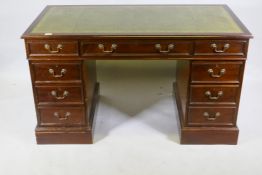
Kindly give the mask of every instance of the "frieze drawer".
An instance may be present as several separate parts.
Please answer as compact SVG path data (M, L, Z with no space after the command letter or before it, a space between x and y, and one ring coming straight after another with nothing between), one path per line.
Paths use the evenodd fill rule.
M93 41L83 41L81 44L81 55L84 56L140 56L179 56L183 57L192 55L193 47L193 42L187 41L175 41L171 40L165 41L160 40L158 41L150 40L152 41L146 41L142 42L140 39L140 41L130 40L121 41L107 40L97 40Z
M246 55L247 41L239 40L219 40L209 41L206 40L202 41L196 41L195 44L195 55L208 56L232 56L243 57Z
M40 56L59 56L57 57L64 56L78 56L78 43L77 41L59 40L38 40L36 41L29 41L27 42L28 54L29 57Z

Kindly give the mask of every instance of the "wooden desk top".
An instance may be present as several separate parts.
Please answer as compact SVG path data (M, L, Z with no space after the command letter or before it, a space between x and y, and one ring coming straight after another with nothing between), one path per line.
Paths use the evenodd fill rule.
M100 5L91 5L89 6L47 6L39 16L23 35L22 38L38 36L56 35L130 35L144 35L155 35L159 36L163 35L182 36L234 36L251 37L250 33L239 20L226 5L113 5L102 6Z

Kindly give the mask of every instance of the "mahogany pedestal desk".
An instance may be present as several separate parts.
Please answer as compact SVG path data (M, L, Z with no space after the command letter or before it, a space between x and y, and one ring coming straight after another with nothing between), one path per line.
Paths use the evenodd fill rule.
M99 94L99 84L96 80L96 60L177 60L176 81L173 86L179 115L180 134L181 144L237 144L239 130L236 125L245 61L247 57L248 43L252 35L226 5L134 5L130 6L120 5L114 6L47 6L21 37L25 40L26 52L30 68L37 118L36 137L38 144L69 144L93 143L93 125L95 109Z

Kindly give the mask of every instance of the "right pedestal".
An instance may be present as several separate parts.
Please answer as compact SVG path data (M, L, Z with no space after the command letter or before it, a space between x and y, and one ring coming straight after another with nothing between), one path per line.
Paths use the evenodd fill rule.
M177 74L176 83L174 83L174 88L175 98L177 105L179 120L180 140L182 144L237 144L239 130L236 125L238 108L241 89L244 65L244 61L178 61L177 66Z

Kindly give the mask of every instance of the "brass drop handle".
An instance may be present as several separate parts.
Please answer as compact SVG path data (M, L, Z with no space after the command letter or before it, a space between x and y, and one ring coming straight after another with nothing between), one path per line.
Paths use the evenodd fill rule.
M221 112L217 112L212 115L211 116L208 112L204 112L203 115L207 120L212 121L216 120L221 114L219 113Z
M208 69L208 73L211 77L216 78L218 78L222 76L226 73L226 69L222 68L224 69L220 69L219 74L214 74L214 73L213 69Z
M51 46L49 44L45 44L44 47L47 51L53 54L58 53L62 50L63 46L62 44L58 44L56 48L56 50L52 50Z
M111 46L111 50L105 50L105 48L104 44L99 44L98 47L101 51L102 49L102 52L107 53L111 53L115 51L117 47L117 44L112 44Z
M211 47L215 53L224 53L228 48L229 50L230 44L227 43L225 44L224 45L222 49L223 50L219 50L217 46L218 45L214 43L210 45Z
M51 67L48 71L52 76L56 78L60 78L64 76L67 71L66 69L61 69L60 74L55 74L55 73L54 69L51 69Z
M222 95L223 97L223 91L218 91L217 96L212 96L212 93L210 91L206 91L205 94L210 100L218 100Z
M61 116L58 112L54 112L54 114L52 114L60 120L67 120L68 118L71 114L70 112L67 112L63 115L65 116Z
M68 91L64 91L62 96L58 96L57 93L57 91L53 90L52 89L51 94L52 96L59 100L65 99L69 94L69 92Z
M161 44L155 44L155 48L161 53L169 53L173 48L174 50L175 45L173 44L168 44L167 49L168 50L162 50L162 48Z

